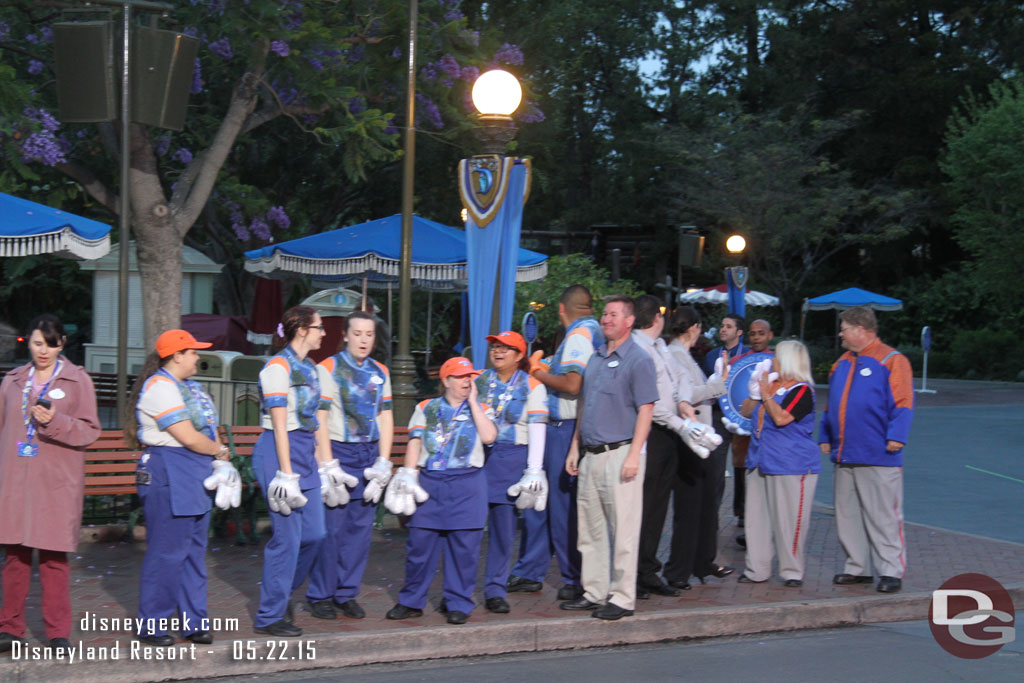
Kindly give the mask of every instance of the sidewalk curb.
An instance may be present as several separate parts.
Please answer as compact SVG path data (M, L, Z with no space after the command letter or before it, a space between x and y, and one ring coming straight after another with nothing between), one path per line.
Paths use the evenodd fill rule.
M196 659L181 662L129 660L126 643L120 643L120 659L101 662L20 661L0 664L0 673L6 681L55 680L66 678L87 683L134 683L140 680L159 681L291 671L444 658L588 648L706 638L926 619L931 598L930 591L902 595L820 599L759 605L673 610L644 613L612 623L575 615L562 618L523 620L456 627L438 626L319 636L311 634L300 639L242 639L197 647ZM233 653L244 653L245 643L256 643L258 655L266 655L268 641L289 644L281 661L233 661ZM1005 586L1015 605L1024 605L1024 583ZM302 643L315 642L315 659L296 659ZM171 649L141 647L151 655Z

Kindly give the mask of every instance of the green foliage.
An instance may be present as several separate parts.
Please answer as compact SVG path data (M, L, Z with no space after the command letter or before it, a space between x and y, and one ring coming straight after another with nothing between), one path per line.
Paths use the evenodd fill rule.
M548 274L543 280L520 284L516 289L516 298L513 316L513 327L518 329L519 323L526 312L532 311L537 315L539 326L539 344L543 343L545 349L550 346L561 328L558 316L559 299L563 290L572 284L582 284L590 290L595 302L595 316L599 317L603 308L603 297L613 294L622 294L633 296L643 293L633 281L622 279L611 283L609 271L596 265L588 258L578 253L566 256L553 256L548 259Z
M981 293L1009 311L1019 312L1024 305L1024 292L1019 285L1024 277L1024 176L1024 79L1019 77L1014 81L992 83L987 101L972 94L965 97L961 109L951 116L946 150L942 160L942 169L950 178L947 187L956 207L953 216L956 239L973 259L968 268Z

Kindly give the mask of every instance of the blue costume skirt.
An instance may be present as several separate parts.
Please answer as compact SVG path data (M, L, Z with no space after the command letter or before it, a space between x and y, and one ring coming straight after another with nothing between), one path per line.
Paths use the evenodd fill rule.
M527 465L527 446L498 442L489 447L487 456L483 470L486 474L487 480L487 502L493 504L515 504L515 498L507 496L507 489L520 480Z
M411 527L440 530L482 529L485 525L487 513L487 477L481 468L471 467L439 471L421 470L419 474L419 483L430 496L428 500L418 505L415 513L411 516L407 526Z

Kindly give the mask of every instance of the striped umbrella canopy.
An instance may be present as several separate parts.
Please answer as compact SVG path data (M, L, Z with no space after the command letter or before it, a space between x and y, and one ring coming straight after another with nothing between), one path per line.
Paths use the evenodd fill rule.
M727 285L723 284L702 289L694 292L688 292L680 294L678 299L680 303L692 304L697 303L728 304L728 296ZM745 293L745 301L747 306L779 306L779 301L777 297L753 290L747 289Z
M0 192L0 257L16 257L51 253L81 259L98 259L110 252L110 226L100 222Z

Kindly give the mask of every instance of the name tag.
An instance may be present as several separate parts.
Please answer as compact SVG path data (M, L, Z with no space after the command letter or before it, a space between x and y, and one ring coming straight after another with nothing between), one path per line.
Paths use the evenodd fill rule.
M38 445L31 442L17 442L17 454L21 457L38 457Z
M456 421L465 421L470 418L469 417L469 416L462 414L460 414L453 419Z
M616 360L609 363L608 363L607 367L611 368L615 368L619 365L619 361Z
M66 395L64 391L59 388L55 388L48 393L48 396L53 399L58 400L64 398Z
M384 383L384 379L376 375L375 375L371 377L371 382L372 382L379 385Z
M868 368L863 368L860 372L861 375L866 377L871 375L872 371Z

